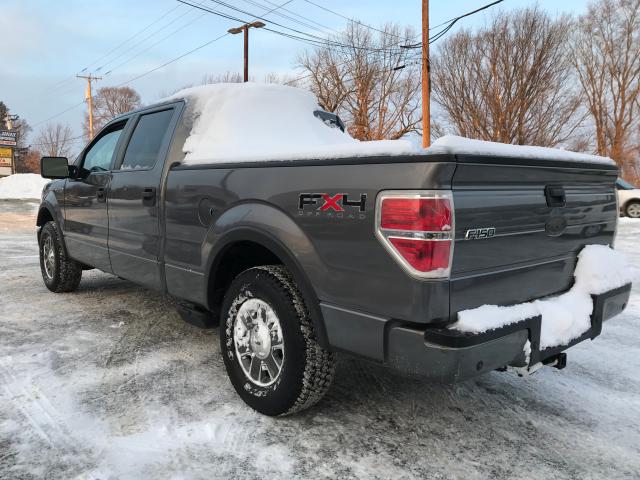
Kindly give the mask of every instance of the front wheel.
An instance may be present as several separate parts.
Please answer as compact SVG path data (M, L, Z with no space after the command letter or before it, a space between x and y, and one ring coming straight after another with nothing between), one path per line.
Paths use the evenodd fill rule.
M220 343L226 369L235 390L246 403L259 412L270 416L287 415L310 407L322 398L330 386L334 371L334 356L318 344L307 307L289 272L282 265L254 267L241 273L232 283L223 301L220 334Z
M82 274L82 265L67 256L62 243L61 235L55 222L47 222L42 228L39 239L40 266L43 279L46 287L51 291L56 293L69 292L76 290L80 282Z
M640 218L640 202L636 201L632 201L626 206L625 211L626 215L631 218Z

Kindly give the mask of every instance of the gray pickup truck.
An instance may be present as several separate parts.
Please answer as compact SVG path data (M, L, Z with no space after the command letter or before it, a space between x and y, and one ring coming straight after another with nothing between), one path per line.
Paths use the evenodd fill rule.
M618 215L615 190L617 167L597 163L448 152L246 162L185 164L184 145L192 127L188 99L177 98L115 118L90 142L71 166L64 157L43 157L41 175L54 180L45 187L37 220L42 276L49 291L70 292L78 287L83 270L96 268L176 298L183 318L202 327L220 325L220 347L229 377L237 393L251 408L268 415L284 415L304 409L321 399L333 381L335 352L344 352L443 382L464 380L489 371L543 364L564 367L567 347L600 334L602 322L626 308L630 285L595 296L590 329L564 346L540 349L540 316L486 332L471 334L447 328L461 311L487 304L512 305L567 291L571 286L578 253L587 244L613 245ZM331 114L319 115L329 129Z

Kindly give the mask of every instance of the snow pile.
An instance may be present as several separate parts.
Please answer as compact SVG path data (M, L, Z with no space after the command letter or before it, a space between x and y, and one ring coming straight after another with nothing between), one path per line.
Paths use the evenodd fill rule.
M245 83L208 85L182 90L168 99L185 98L191 111L193 126L183 148L186 155L184 163L189 164L249 161L339 158L343 157L417 154L425 151L408 140L390 140L361 142L335 128L331 128L312 113L319 108L315 97L309 92L296 88L279 85Z
M50 180L44 179L39 175L31 173L25 174L15 174L0 179L0 199L4 200L9 199L39 199L43 188Z
M451 135L447 135L436 140L428 150L429 153L441 153L467 155L479 155L546 160L558 160L596 163L610 165L616 165L611 158L568 151L559 149L533 146L523 146L476 140Z
M599 294L622 286L632 281L633 273L623 255L604 245L588 245L580 252L574 274L575 280L573 287L565 293L557 296L531 302L510 306L485 305L477 308L458 312L458 321L448 327L459 331L479 333L498 328L539 315L542 317L540 349L566 344L578 337L591 327L590 317L593 307L591 294Z

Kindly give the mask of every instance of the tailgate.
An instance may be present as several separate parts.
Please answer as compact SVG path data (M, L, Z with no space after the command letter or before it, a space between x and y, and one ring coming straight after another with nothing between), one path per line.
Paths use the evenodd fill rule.
M542 297L568 289L572 283L577 254L584 245L591 244L612 244L618 215L614 185L617 175L617 167L597 164L465 156L460 156L452 184L455 209L455 244L451 277L451 313L485 304L508 305Z

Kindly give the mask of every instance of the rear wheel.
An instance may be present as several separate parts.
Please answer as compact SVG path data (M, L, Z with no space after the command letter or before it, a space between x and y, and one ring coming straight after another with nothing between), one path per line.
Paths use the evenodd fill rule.
M330 386L334 371L333 355L318 344L307 307L291 276L283 266L262 266L247 270L239 275L232 283L223 301L220 334L221 349L228 375L236 391L247 404L259 412L271 416L291 414L311 406L322 398Z
M640 202L638 201L633 201L626 205L625 211L626 215L631 218L640 218Z
M76 290L80 282L82 274L82 265L67 256L63 246L60 233L55 222L47 222L42 228L40 235L39 242L40 263L43 280L47 288L51 291L56 293L69 292Z

